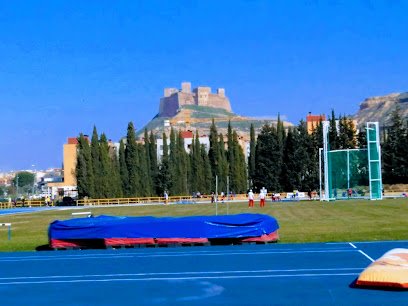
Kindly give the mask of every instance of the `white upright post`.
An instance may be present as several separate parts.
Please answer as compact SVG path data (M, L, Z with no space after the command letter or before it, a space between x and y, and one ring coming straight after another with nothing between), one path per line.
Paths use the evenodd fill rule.
M322 201L322 177L321 164L322 152L323 148L319 148L319 200Z
M328 158L328 134L330 121L324 121L322 122L323 126L323 145L324 165L324 195L323 199L326 201L329 201L329 196L330 192L329 188L330 188L329 183L329 179Z
M218 215L218 177L216 174L216 192L215 196L216 208L216 215Z
M351 150L347 149L347 193L349 188L350 188L350 171L349 156L349 151Z

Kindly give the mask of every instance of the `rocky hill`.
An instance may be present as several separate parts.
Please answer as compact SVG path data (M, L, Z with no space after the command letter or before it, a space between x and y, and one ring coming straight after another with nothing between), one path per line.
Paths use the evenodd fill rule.
M169 132L171 126L172 127L177 130L190 130L194 132L198 130L200 135L209 135L210 127L212 123L212 118L215 121L218 132L226 135L227 132L228 122L231 121L231 125L243 139L249 139L250 124L253 124L256 130L259 131L263 125L276 123L276 118L264 119L251 118L238 115L221 108L217 108L205 106L191 105L185 105L180 107L176 115L172 117L162 117L158 115L156 116L144 127L138 131L137 135L142 136L145 128L161 138L163 131ZM284 127L293 126L293 124L284 120Z
M400 106L403 117L408 118L408 92L403 93L396 93L383 96L377 96L365 99L360 105L360 108L358 112L355 117L359 126L363 125L368 121L376 121L380 122L380 127L387 127L390 123L390 117L393 110L395 109L396 105Z

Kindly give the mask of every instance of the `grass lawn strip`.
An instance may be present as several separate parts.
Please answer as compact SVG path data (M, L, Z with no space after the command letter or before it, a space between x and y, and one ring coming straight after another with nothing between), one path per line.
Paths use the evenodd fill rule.
M265 208L256 207L249 209L246 202L235 202L228 204L218 204L218 214L230 214L235 214L248 212L269 214L277 218L280 225L280 241L287 243L361 241L390 240L408 240L408 199L388 199L381 201L354 200L327 202L314 201L267 203ZM216 204L182 204L178 205L160 205L105 207L87 207L83 209L52 210L27 214L7 215L0 215L0 223L12 223L12 239L7 241L7 227L0 227L0 251L33 251L37 247L48 243L47 233L49 224L56 219L63 220L72 218L71 212L90 211L95 215L136 216L180 216L203 215L214 215L216 211Z

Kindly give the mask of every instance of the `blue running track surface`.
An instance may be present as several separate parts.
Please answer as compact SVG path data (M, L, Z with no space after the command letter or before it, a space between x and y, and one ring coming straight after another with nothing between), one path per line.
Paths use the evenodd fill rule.
M150 248L111 250L92 250L4 253L0 253L0 296L2 305L154 305L160 304L181 305L215 304L230 305L408 305L408 291L394 291L352 288L351 285L362 270L388 250L398 247L408 248L408 241L388 242L321 243L311 244L284 244L194 247Z

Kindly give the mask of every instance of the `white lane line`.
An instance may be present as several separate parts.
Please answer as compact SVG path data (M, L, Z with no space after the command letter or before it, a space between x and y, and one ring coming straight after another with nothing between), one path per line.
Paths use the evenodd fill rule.
M370 260L372 262L376 261L364 252L362 250L358 250L359 252L360 253Z
M388 243L407 243L408 241L408 240L383 240L381 241L354 241L354 243L359 244L365 244ZM324 243L330 245L348 244L348 242L327 242L329 243Z
M148 254L117 256L92 256L70 257L71 258L63 257L57 257L25 258L21 258L1 259L0 257L0 262L9 262L32 261L36 261L65 260L76 260L99 259L105 259L103 260L118 258L146 258L169 257L185 257L208 256L219 256L242 255L263 255L286 254L296 254L319 253L330 253L349 252L353 252L356 250L344 249L340 249L336 250L325 250L317 251L313 250L307 251L289 251L267 252L253 252L221 253L206 253L202 254L190 253L184 253L162 254Z
M235 279L258 278L272 278L299 277L297 278L305 277L340 276L355 276L360 274L358 273L310 273L306 274L282 274L260 275L244 275L222 276L219 275L215 276L207 276L185 277L169 277L159 278L155 277L151 278L133 278L119 279L115 278L109 279L100 279L78 280L60 280L38 281L11 282L0 282L0 285L27 285L40 284L63 283L78 283L101 282L115 282L138 281L170 281L189 280L212 279Z
M349 245L351 245L354 249L358 249L357 248L354 244L350 242Z
M225 255L242 253L246 254L251 254L256 255L256 254L268 252L268 253L289 252L291 251L296 252L319 251L330 251L349 250L349 248L337 248L333 249L321 248L308 248L304 249L300 248L276 249L270 249L267 251L251 250L237 251L229 253L230 250L222 250L218 251L214 250L206 251L197 251L189 252L185 251L181 252L179 251L154 253L155 248L152 248L152 252L138 252L136 247L135 252L121 252L121 250L117 250L114 252L117 254L104 252L105 253L89 253L85 251L77 250L78 254L72 255L64 254L65 251L60 251L52 252L55 256L34 255L32 256L10 256L0 257L0 261L8 259L39 259L37 258L46 259L65 258L67 259L81 257L94 258L99 257L106 258L110 258L122 256L135 256L172 255L187 254L191 255L202 254L204 255L209 254L221 254ZM120 252L119 254L116 252Z
M113 277L146 276L175 275L179 276L184 275L221 274L233 274L246 273L250 274L257 273L290 272L299 272L322 271L354 271L352 270L362 271L365 267L359 268L350 267L352 268L321 268L299 269L279 269L257 270L251 270L217 271L208 271L186 272L162 272L140 273L114 274L101 274L79 275L70 275L32 276L10 277L4 277L0 278L0 280L38 279L79 278L104 277Z

